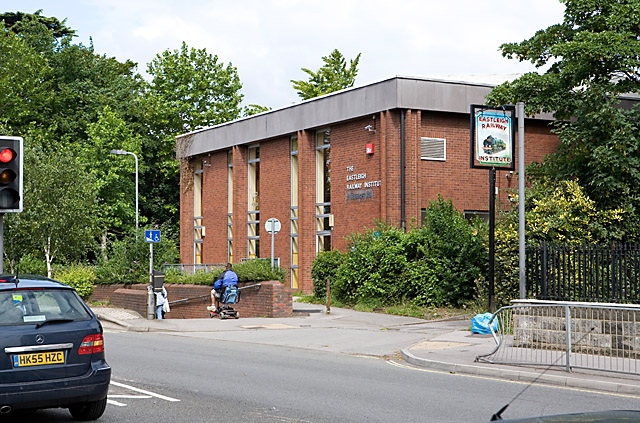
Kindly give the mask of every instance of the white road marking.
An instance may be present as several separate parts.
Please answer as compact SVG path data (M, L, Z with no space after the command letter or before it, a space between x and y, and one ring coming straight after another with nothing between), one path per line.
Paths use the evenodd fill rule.
M168 401L175 402L179 402L180 400L151 392L149 391L144 390L128 385L117 382L111 381L111 384L116 386L125 388L130 390L162 399Z
M108 397L109 398L117 398L136 399L145 399L152 398L152 396L148 395L123 395L117 394L113 395L109 394Z
M393 360L386 360L387 364L411 370L423 372L443 374L448 374L454 376L489 380L507 383L523 385L533 385L540 387L565 390L581 392L594 393L607 396L613 396L617 397L639 399L638 395L618 393L611 392L594 389L586 389L569 386L563 386L540 383L535 383L527 381L519 381L503 379L495 377L483 376L468 374L447 372L447 371L427 369L402 364Z
M127 404L121 403L113 400L107 399L107 403L113 405L122 407L127 406Z

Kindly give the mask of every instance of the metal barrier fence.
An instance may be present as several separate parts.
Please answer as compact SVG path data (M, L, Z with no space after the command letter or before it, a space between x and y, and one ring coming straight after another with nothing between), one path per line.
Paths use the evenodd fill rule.
M176 269L186 273L190 273L193 274L198 271L209 272L215 270L223 269L225 266L225 264L164 264L165 271L171 269Z
M528 296L532 298L565 301L582 301L640 303L640 244L583 245L543 243L538 246L528 245L526 255L526 273Z
M574 368L634 374L640 374L640 306L607 306L582 303L564 304L516 305L501 308L495 313L490 322L491 331L496 342L496 348L487 354L477 356L476 361L500 364L506 364L553 367L563 367L569 372Z

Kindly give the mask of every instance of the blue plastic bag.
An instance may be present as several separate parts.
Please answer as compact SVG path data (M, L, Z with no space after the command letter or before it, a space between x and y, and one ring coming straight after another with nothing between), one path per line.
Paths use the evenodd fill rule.
M489 322L494 314L488 312L483 314L478 314L472 318L472 333L479 334L490 334L491 330L489 327ZM498 319L496 318L491 322L491 326L495 332L498 330Z

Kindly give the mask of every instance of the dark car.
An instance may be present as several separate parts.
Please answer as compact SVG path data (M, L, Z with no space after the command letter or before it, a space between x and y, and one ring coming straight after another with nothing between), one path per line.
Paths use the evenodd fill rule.
M508 420L501 420L505 423L578 423L582 422L587 423L628 423L640 421L640 411L634 410L610 410L612 411L590 412L578 413L558 415L544 416L528 418Z
M50 279L32 275L19 277L0 275L0 413L9 413L15 410L66 407L76 420L94 420L100 417L105 410L111 374L111 369L105 360L102 326L94 314L82 300L74 289L62 283Z

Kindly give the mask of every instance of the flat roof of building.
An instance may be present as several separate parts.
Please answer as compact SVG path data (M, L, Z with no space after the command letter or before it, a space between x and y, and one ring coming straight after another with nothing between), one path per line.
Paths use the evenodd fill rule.
M432 78L398 76L365 85L346 89L259 114L187 133L177 137L176 154L179 159L198 155L229 148L236 145L250 144L267 139L295 133L300 130L325 127L340 122L375 114L385 110L406 109L469 114L470 104L485 104L485 98L497 83L489 83L447 80ZM539 114L536 118L546 120L553 120L551 114Z

